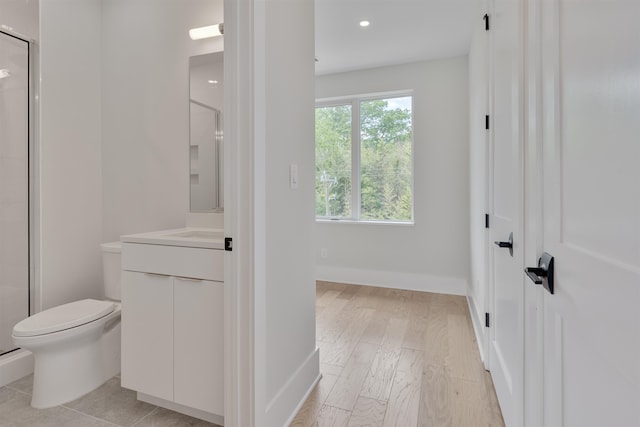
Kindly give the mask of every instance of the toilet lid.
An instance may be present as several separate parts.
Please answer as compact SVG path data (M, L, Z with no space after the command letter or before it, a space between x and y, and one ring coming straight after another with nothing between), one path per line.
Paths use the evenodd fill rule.
M14 326L13 335L18 336L34 336L47 334L79 326L90 322L105 316L115 310L115 303L108 301L102 301L90 299L85 299L47 309L23 320Z

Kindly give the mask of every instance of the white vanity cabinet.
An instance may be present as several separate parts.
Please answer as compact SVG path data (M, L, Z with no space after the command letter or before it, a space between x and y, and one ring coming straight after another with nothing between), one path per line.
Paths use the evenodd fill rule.
M174 399L176 403L221 415L224 410L224 366L223 328L224 316L223 309L224 291L222 282L204 281L194 281L181 278L174 278Z
M124 242L122 252L122 385L143 394L182 406L222 416L224 404L224 375L223 366L224 318L223 251L218 249L197 248Z
M173 308L173 277L163 276L122 270L122 323L121 344L122 348L121 369L121 386L173 402L174 327Z

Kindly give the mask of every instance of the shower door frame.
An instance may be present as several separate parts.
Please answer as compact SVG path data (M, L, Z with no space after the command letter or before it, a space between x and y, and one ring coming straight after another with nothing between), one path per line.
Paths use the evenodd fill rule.
M27 50L27 173L27 258L28 269L27 274L28 289L27 308L28 317L39 311L39 299L36 290L36 282L37 278L36 271L37 243L36 234L38 230L37 200L35 196L39 187L37 183L38 174L36 165L37 141L37 128L36 124L37 118L37 93L35 76L37 52L37 46L34 40L4 28L0 30L0 35L24 42ZM20 350L20 348L15 348L0 354L0 358Z

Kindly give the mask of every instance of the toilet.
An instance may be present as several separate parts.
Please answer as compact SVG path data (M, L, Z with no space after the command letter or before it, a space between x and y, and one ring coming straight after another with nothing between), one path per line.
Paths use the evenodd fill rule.
M109 300L104 301L88 299L73 302L48 309L22 320L14 326L12 336L14 344L33 353L35 362L33 388L31 406L35 408L48 408L66 403L82 396L100 386L106 381L120 372L120 274L121 242L101 243L103 258L103 280L105 295Z

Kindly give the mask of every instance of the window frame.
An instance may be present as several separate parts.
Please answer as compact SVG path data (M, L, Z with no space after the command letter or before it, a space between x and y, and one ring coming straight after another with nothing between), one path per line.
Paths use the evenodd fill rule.
M382 224L405 225L414 225L415 190L414 179L415 144L414 139L415 132L414 109L414 90L403 90L402 91L382 92L367 94L322 98L316 99L314 110L323 107L333 107L349 105L351 109L351 217L329 216L321 216L316 214L316 222ZM361 219L361 195L362 191L361 184L361 128L360 103L368 101L383 100L410 96L411 100L411 172L410 186L411 194L411 218L405 221L401 220L367 219ZM315 149L315 137L314 139L314 151Z

